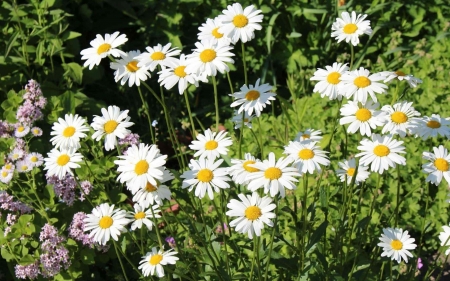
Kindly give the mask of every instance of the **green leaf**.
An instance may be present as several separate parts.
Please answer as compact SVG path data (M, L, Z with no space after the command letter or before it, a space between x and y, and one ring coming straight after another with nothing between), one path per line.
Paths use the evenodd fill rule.
M60 104L63 108L63 112L66 113L75 113L75 103L74 92L70 91L67 91L58 97L60 101Z
M64 41L76 38L82 35L83 34L73 31L68 31L70 32L65 32L62 36L62 38Z
M71 62L73 63L63 64L62 65L65 71L64 76L68 76L73 79L76 83L81 84L82 82L83 73L83 69L82 66L77 63Z

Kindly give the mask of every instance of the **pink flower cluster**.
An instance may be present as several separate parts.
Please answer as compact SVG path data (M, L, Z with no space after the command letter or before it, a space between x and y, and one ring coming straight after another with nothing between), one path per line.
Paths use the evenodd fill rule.
M36 261L34 263L27 265L16 265L15 268L15 274L17 278L22 279L30 279L32 280L37 278L40 273L39 267L39 263L40 262Z
M122 153L124 156L128 148L128 146L134 145L138 145L140 141L140 139L139 135L134 133L129 133L131 134L127 134L124 138L118 140L118 144L121 146L125 145L125 146L122 151Z
M30 213L33 209L28 206L25 204L18 201L13 201L13 196L9 195L6 191L0 191L0 209L1 209L12 212L19 212L22 214L26 213Z
M68 174L61 180L59 180L57 176L50 176L46 175L47 181L48 184L52 184L56 195L60 197L62 201L66 203L68 206L72 206L75 200L75 192L76 184L77 184L74 177Z
M89 235L83 231L84 227L84 219L88 216L83 212L79 212L74 215L74 216L72 221L69 227L69 236L76 240L80 242L84 245L89 247L92 248L94 247L94 243L93 238L89 237Z
M45 224L41 231L40 236L41 245L42 253L40 256L40 262L42 266L42 275L46 278L54 276L60 272L63 267L66 271L71 264L69 256L69 252L62 244L65 240L65 238L59 235L56 228L48 224Z
M23 96L25 102L19 107L17 111L16 118L20 123L25 124L29 126L36 121L43 118L42 109L46 106L47 102L46 98L42 95L42 90L41 92L40 85L34 80L29 80L27 85L25 87L26 92Z

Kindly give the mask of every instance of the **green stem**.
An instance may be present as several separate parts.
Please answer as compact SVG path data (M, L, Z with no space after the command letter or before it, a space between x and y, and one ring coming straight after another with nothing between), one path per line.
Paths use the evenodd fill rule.
M241 40L242 52L242 56L244 72L244 77L245 85L249 85L248 84L247 69L245 53L245 47L243 42Z
M248 280L251 281L252 281L253 277L254 268L256 256L256 251L258 251L257 246L256 238L258 237L254 236L253 239L253 246L254 244L253 251L253 259L252 257L251 267L250 276Z
M225 231L223 216L223 198L222 193L223 195L223 191L221 188L220 193L220 205L221 203L220 209L218 208L216 203L215 200L212 200L213 205L216 210L217 214L219 218L219 222L223 231L222 232L223 239L224 243L225 253L225 261L228 275L231 276L231 272L228 257L228 251L227 240L226 236Z
M117 253L117 249L127 261L139 275L143 278L143 276L141 272L128 257L123 251L122 253L122 249L118 246L116 241L112 239L113 242ZM120 258L119 259L120 261Z
M214 93L215 108L216 120L216 126L215 131L218 132L219 132L219 106L218 99L217 86L217 82L215 76L212 76L213 87Z
M153 143L156 143L155 135L152 128L152 123L150 113L148 107L148 105L143 96L140 86L137 86L138 90L142 103L144 107L148 122L149 128L151 135L151 136Z
M128 280L128 278L124 267L119 253L118 246L117 247L116 242L114 239L113 242L116 253L117 256L123 273L125 280L129 281Z
M272 250L273 248L273 242L276 228L278 219L278 200L275 200L275 206L276 204L275 212L275 216L274 223L272 228L272 232L270 238L269 250L266 262L266 267L264 281L267 281L268 277L268 274Z
M163 245L160 232L159 230L155 216L155 214L152 206L150 206L150 209L152 213L153 219L153 221L155 228L158 240L160 248L163 248Z
M227 72L227 78L229 85L231 93L232 95L234 92L234 91L230 75L229 76L229 72Z
M400 176L400 165L397 165L397 185L396 203L395 214L395 227L399 226L398 225L399 210L400 200L400 191L401 187Z
M353 65L354 61L354 49L353 44L350 43L351 53L351 58L349 70L352 70Z
M241 159L242 159L242 143L244 128L245 112L244 110L242 113L242 121L240 131L239 137L238 150L238 158Z
M192 131L191 133L193 138L195 138L197 134L196 133L195 126L192 115L189 101L187 92L185 90L183 94L185 98L186 105L188 112L191 124Z

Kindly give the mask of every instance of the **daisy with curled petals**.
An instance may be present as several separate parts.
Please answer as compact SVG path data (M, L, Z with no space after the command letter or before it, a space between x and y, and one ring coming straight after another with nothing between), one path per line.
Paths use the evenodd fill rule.
M405 153L405 148L403 145L402 147L403 141L397 141L390 135L381 136L377 134L372 134L372 140L364 139L360 142L361 146L356 147L363 152L357 154L355 157L361 157L360 164L364 166L371 166L371 171L381 174L390 167L395 167L396 164L405 165L406 161L404 157L400 156L399 153Z
M418 119L417 126L413 128L411 128L411 132L417 136L418 136L425 140L431 137L436 137L439 135L445 137L450 138L450 122L449 118L443 118L438 114L432 114L431 117L425 116L422 118Z
M229 45L224 45L223 43L219 43L215 44L213 40L209 40L205 39L205 40L195 43L196 49L193 50L193 53L187 56L188 59L186 68L184 69L186 73L193 74L200 76L206 74L206 76L216 76L218 71L223 74L230 70L227 64L228 63L234 64L234 60L231 57L235 55L229 51L233 48Z
M360 66L360 70L348 71L340 77L342 82L338 85L338 89L341 95L342 95L349 99L353 96L353 99L362 103L365 104L367 100L368 95L370 95L373 101L377 103L377 98L375 94L381 94L385 93L388 86L384 84L377 82L385 78L378 73L372 74L367 70Z
M93 240L101 245L105 245L112 237L117 242L120 234L126 232L126 226L130 221L127 217L126 211L119 209L114 209L114 205L110 205L107 203L103 203L92 210L92 213L87 215L87 216L84 220L84 232L91 231L88 236L94 239Z
M388 133L393 135L398 133L401 138L405 137L408 131L417 126L418 120L415 116L420 116L420 113L413 108L411 102L402 101L393 105L386 105L381 108L382 111L386 113L383 120L385 124L382 130L382 134Z
M282 157L276 162L275 155L272 151L267 158L269 159L262 162L258 162L248 165L249 167L253 167L259 170L248 175L246 179L248 182L248 189L253 192L259 188L264 187L264 192L265 194L269 193L273 197L279 193L281 197L285 198L285 188L292 190L296 189L296 184L293 183L299 181L295 177L300 177L301 175L296 168L289 166L293 161L289 158L284 158Z
M110 64L111 69L117 70L114 73L114 78L117 83L120 79L123 86L128 80L128 86L131 87L135 84L140 87L140 80L144 81L151 77L151 75L146 67L139 67L138 65L139 61L135 58L140 55L140 51L138 50L136 51L131 51L125 54L119 59L117 61Z
M159 65L163 68L167 66L172 62L176 62L176 58L173 57L179 55L181 51L176 48L170 48L172 43L168 43L163 47L160 43L156 46L152 47L146 47L147 52L145 52L135 57L133 57L139 61L137 65L138 67L142 67L150 70L150 72L154 71L157 66Z
M92 135L92 139L99 141L105 135L105 149L108 151L115 149L117 142L117 138L126 138L124 137L132 132L126 128L133 126L134 122L129 122L130 118L128 115L128 110L121 111L119 107L115 106L108 106L107 110L106 108L101 108L102 116L94 116L93 123L92 121L91 126L96 132Z
M351 15L347 12L342 12L341 17L343 18L336 18L336 21L333 23L331 37L336 37L337 42L339 43L344 40L348 43L350 42L353 46L359 45L359 36L365 34L370 35L372 34L372 30L370 26L370 21L365 19L367 15L358 14L358 16L355 11L352 11Z
M238 129L242 127L242 124L249 128L252 128L252 124L251 122L255 115L250 115L245 111L242 113L238 113L238 111L236 110L234 110L234 115L233 113L232 121L235 124L234 129ZM243 115L244 113L244 117Z
M158 205L151 206L148 210L145 211L144 207L143 207L138 204L134 204L134 212L129 212L129 217L132 222L131 229L133 232L136 228L141 229L143 225L144 224L147 228L150 232L151 231L154 224L151 220L152 219L161 217L161 216L157 214L160 212L159 207Z
M163 266L166 266L168 264L175 264L179 258L175 256L178 253L172 249L165 252L161 249L158 251L156 247L152 247L152 252L148 252L145 256L143 256L138 269L141 269L144 277L151 275L155 275L160 278L164 276L164 271Z
M232 166L228 169L229 173L232 177L232 179L235 183L240 184L246 184L248 183L247 176L252 173L260 171L258 169L250 166L251 165L257 163L255 162L260 162L260 160L256 158L249 153L245 153L244 160L236 159L232 159L231 162Z
M352 123L347 127L347 132L353 134L359 130L362 136L363 135L371 136L371 129L375 129L379 126L382 126L384 123L384 117L385 113L381 111L375 110L379 107L379 103L374 103L370 100L364 105L360 105L360 103L356 101L350 101L346 104L340 109L341 115L343 116L340 120L341 125Z
M439 233L440 245L444 247L445 247L445 255L447 255L447 257L450 253L450 227L446 225L444 226L442 226L442 227L444 231Z
M204 23L199 27L200 33L198 33L198 40L201 41L207 39L207 40L211 40L216 43L220 43L224 45L228 45L231 43L231 39L227 36L223 36L225 35L217 30L223 25L221 20L217 17L213 19L208 18L205 23Z
M120 174L117 180L122 183L126 183L129 190L134 194L140 189L145 188L149 181L152 185L157 185L156 180L163 180L163 171L166 161L167 155L161 155L159 150L156 145L147 145L140 142L139 146L133 144L132 146L128 148L125 155L118 156L119 160L115 160L114 163L119 166L117 170Z
M226 10L221 11L224 14L219 16L219 20L222 22L222 26L220 27L218 31L226 36L230 38L232 43L234 44L238 43L239 38L244 44L254 38L254 30L261 30L262 26L258 23L262 22L263 15L259 14L263 11L256 9L252 4L244 9L242 7L240 3L235 3L232 5L228 5Z
M61 149L73 148L78 149L80 146L80 139L86 137L86 134L83 132L89 131L89 127L85 123L85 119L77 115L70 114L66 114L64 119L58 117L58 121L53 124L51 135L55 135L50 140L55 147L56 148L63 148Z
M404 80L408 83L411 88L415 88L419 84L423 82L422 80L415 77L413 75L407 74L399 70L397 71L386 71L380 72L380 75L385 76L385 78L384 82L387 83L393 80L394 79L399 79L397 80L402 81Z
M181 96L190 84L194 85L198 88L198 79L197 75L193 74L189 74L185 72L185 67L186 69L187 63L186 56L182 53L179 60L175 58L167 64L168 68L162 69L162 71L158 72L159 76L158 81L162 87L163 86L168 90L172 88L178 83L178 91Z
M325 66L326 70L318 68L313 77L310 78L310 80L319 81L315 86L313 91L320 93L322 98L326 96L331 100L337 99L341 101L342 97L339 92L337 85L341 82L340 78L345 72L349 70L349 67L345 64L335 62L332 66Z
M66 149L58 149L54 148L48 153L48 157L44 159L45 163L44 164L44 170L48 170L47 175L49 176L56 175L61 181L67 173L73 175L72 169L79 168L80 166L78 163L82 161L83 157L80 153L76 152L76 149L72 148Z
M38 167L42 165L43 163L44 158L43 157L40 153L32 152L26 156L27 161L29 161L33 168L34 167Z
M307 173L307 172L312 174L316 169L319 173L321 170L320 164L321 165L327 166L331 163L326 155L327 152L319 149L320 147L316 145L318 142L303 142L291 141L285 148L284 154L287 154L288 156L293 162L292 166L296 167L298 171L302 174Z
M97 34L95 39L90 42L91 48L85 49L80 52L82 56L81 60L86 60L84 67L89 66L90 71L95 65L99 65L101 60L109 55L111 55L115 57L119 57L126 54L117 48L119 46L125 43L128 39L124 33L119 36L119 32L116 32L112 34L105 34L105 38L98 34Z
M271 198L267 196L261 198L255 191L250 195L238 194L240 201L235 199L231 199L227 206L230 210L226 212L226 215L232 217L239 217L230 222L230 226L235 228L237 232L248 235L249 239L253 239L253 235L261 236L261 231L264 227L265 224L273 228L273 223L271 219L275 218L276 215L272 212L276 207Z
M357 172L355 182L356 186L357 185L361 182L363 182L369 177L370 173L366 171L369 168L361 165L358 165L358 170L356 171L356 161L355 158L353 158L349 160L344 160L344 162L339 162L338 164L341 169L336 169L336 173L340 178L341 182L344 182L347 178L347 184L350 184L356 172Z
M15 128L14 135L17 138L21 138L27 135L30 131L30 127L25 125L20 124Z
M438 148L434 147L433 149L434 153L428 152L423 152L422 158L431 162L422 165L423 172L430 174L426 177L426 182L430 182L438 186L444 177L446 181L450 186L450 156L447 149L443 146L441 144Z
M404 231L400 228L385 228L379 239L381 242L376 245L383 248L383 252L381 256L391 257L391 260L396 260L399 264L402 259L407 263L408 261L408 256L413 257L409 250L413 250L418 246L414 243L415 239L410 237L407 230Z
M157 184L155 186L148 181L145 187L138 190L133 196L132 200L140 205L144 208L148 208L150 206L155 205L153 204L163 205L163 200L171 200L171 192L168 186L163 183L173 179L174 177L168 170L164 169L163 172L163 176L161 180L157 180Z
M219 188L225 189L229 188L229 184L226 182L231 180L228 176L228 169L224 168L219 168L223 161L223 159L220 159L216 162L214 162L214 158L204 158L197 160L191 159L189 166L190 170L184 172L180 177L184 179L182 183L182 188L189 188L190 192L195 186L195 195L201 199L202 199L207 192L209 197L212 201L214 197L214 191L219 193L220 189Z
M6 169L4 165L0 170L0 181L5 184L7 184L11 181L14 174L15 165L14 168L8 169Z
M313 141L317 142L321 141L323 137L321 136L322 132L320 130L316 130L311 128L306 129L306 130L298 132L294 140L294 141L303 142L308 142Z
M272 88L273 87L268 84L259 85L261 79L258 79L255 85L248 85L250 86L244 85L240 88L240 92L236 92L230 95L236 99L229 107L233 107L240 106L237 113L247 112L248 115L252 115L253 110L258 118L261 114L262 110L272 102L269 101L275 100L276 93L271 92Z
M226 155L228 151L227 147L231 145L232 141L230 137L226 137L227 133L226 131L220 131L219 133L213 132L209 128L202 134L197 134L197 140L192 141L192 144L188 146L193 150L196 150L194 157L213 159L217 158L221 155Z

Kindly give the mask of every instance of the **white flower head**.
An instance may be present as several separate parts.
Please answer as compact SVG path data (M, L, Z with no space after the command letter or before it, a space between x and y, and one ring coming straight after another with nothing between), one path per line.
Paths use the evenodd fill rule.
M234 129L238 129L242 127L242 123L249 128L252 128L252 124L251 122L255 115L250 115L245 111L241 113L240 113L236 110L234 110L234 113L232 118L232 122L235 124Z
M25 125L19 124L20 125L16 126L14 133L14 136L18 138L21 138L27 135L30 131L30 127Z
M158 251L156 247L153 247L151 252L146 253L146 255L142 257L142 259L138 268L142 270L144 277L151 275L155 275L160 278L164 276L164 271L163 266L166 266L168 264L175 264L179 258L175 256L178 253L172 249L163 253L163 248Z
M367 170L369 168L361 165L358 165L358 169L356 172L356 162L355 158L353 158L349 160L344 160L344 162L339 162L338 164L341 169L336 169L336 173L340 178L341 182L344 182L347 178L347 184L350 184L354 176L355 172L357 173L356 175L355 184L357 185L362 182L363 182L368 178L370 174Z
M192 141L192 144L188 147L196 151L194 157L213 159L220 157L220 155L225 155L229 152L227 147L231 145L232 141L230 137L226 137L227 133L226 131L212 132L209 128L202 134L197 134L197 140Z
M370 35L372 34L372 30L370 26L370 21L365 19L367 15L358 14L358 16L355 11L352 11L351 15L347 12L342 12L341 15L342 18L336 18L336 21L332 25L332 30L331 37L336 37L336 39L339 43L344 40L348 43L350 43L355 46L359 44L359 36L365 34Z
M205 23L204 23L199 27L200 33L198 33L198 40L201 41L206 39L207 40L211 40L216 43L220 43L224 45L229 45L231 42L231 38L218 31L221 26L223 26L223 24L219 17L217 17L213 19L208 18Z
M392 81L396 79L400 81L406 81L412 89L416 87L423 82L422 80L417 78L410 74L406 74L399 70L397 71L388 71L380 72L380 75L384 76L385 78L384 82L387 83Z
M413 108L411 102L402 101L393 105L385 105L380 109L386 113L384 117L384 123L386 123L382 129L382 133L385 134L387 133L392 135L397 134L402 138L406 136L407 132L416 127L419 119L414 116L420 116L420 113Z
M173 179L174 177L168 170L164 169L163 172L163 176L161 180L156 180L157 184L155 186L148 181L145 187L138 190L133 196L132 200L140 205L144 208L148 208L150 206L155 205L153 204L163 205L163 200L171 200L171 192L168 186L163 183Z
M77 163L82 162L83 156L79 153L73 148L67 149L58 149L54 148L48 153L48 157L44 159L45 162L44 166L44 170L48 170L47 175L50 176L55 175L61 180L68 174L73 175L72 169L78 168L81 166Z
M145 52L135 57L138 61L137 66L149 69L152 73L155 69L159 64L163 68L176 61L175 56L179 55L181 51L177 48L170 48L172 43L168 43L163 47L160 43L156 46L152 47L146 47L147 52Z
M25 173L31 171L33 167L33 163L32 165L27 159L22 159L24 160L20 160L15 163L16 168L15 170L20 173Z
M420 137L425 140L431 137L436 137L439 135L445 137L449 139L450 137L450 119L441 117L439 114L432 114L431 117L425 116L423 118L417 119L417 123L415 127L411 128L410 129L413 134Z
M185 69L188 64L185 54L181 54L180 59L174 58L171 62L167 64L168 67L157 73L159 74L158 82L167 89L172 89L178 82L178 91L181 96L190 84L194 85L198 88L199 82L198 84L199 79L197 75L193 74L189 74L185 72Z
M131 87L135 84L136 86L140 86L140 81L144 81L151 77L151 75L148 71L148 68L144 67L139 67L138 64L139 61L135 58L140 55L140 51L138 50L136 51L131 51L125 54L119 59L115 62L111 62L110 66L112 70L116 70L114 73L114 78L116 82L120 81L121 85L124 85L128 80L128 86Z
M311 141L315 142L319 142L321 141L323 137L321 136L322 132L319 130L308 128L308 129L298 132L295 138L294 137L294 141L303 142L311 142Z
M160 213L159 206L160 205L156 205L152 206L147 210L145 210L145 208L138 204L134 204L134 212L128 212L129 218L132 222L131 229L133 232L136 228L141 229L144 224L150 232L151 231L154 224L154 222L150 219L160 218L161 216L157 213Z
M247 176L252 173L259 171L258 169L250 166L251 165L257 163L255 162L260 162L260 160L256 158L249 153L245 153L244 158L244 160L237 159L233 159L231 160L232 166L228 168L229 173L232 177L232 179L235 183L240 184L248 184Z
M447 149L441 145L438 147L433 147L434 153L428 152L423 152L423 159L430 161L422 166L423 172L427 173L428 175L425 182L430 182L438 186L444 177L446 181L450 186L450 156Z
M377 245L383 248L383 252L381 256L391 257L391 260L396 260L399 264L402 259L407 263L408 261L408 256L413 257L409 250L413 250L418 246L414 243L415 239L410 237L408 231L404 231L400 228L385 228L379 239L381 242Z
M365 105L360 105L359 101L347 101L349 102L341 107L340 112L343 117L339 120L341 125L350 124L347 129L347 132L353 134L359 130L362 136L366 135L370 137L372 133L372 130L377 128L377 126L382 126L384 123L384 117L385 113L376 109L379 107L379 103L373 103L372 101L368 100Z
M272 92L272 87L268 84L259 85L261 79L258 79L255 85L244 85L240 88L240 92L236 92L230 95L235 98L235 101L229 106L233 107L240 106L237 113L247 112L248 115L252 115L253 112L255 112L256 116L259 117L262 111L267 105L271 104L271 101L275 99L276 94Z
M313 77L310 78L310 80L319 81L315 86L313 91L320 93L322 98L326 96L331 100L337 99L340 100L342 99L342 96L338 90L338 86L341 82L341 76L350 69L345 62L345 64L335 62L332 66L326 66L325 69L318 68Z
M86 137L85 132L89 131L89 128L86 124L86 120L80 116L71 114L66 114L64 119L58 117L58 122L53 123L52 131L53 130L50 134L54 136L50 140L55 147L56 148L66 149L71 148L77 149L80 148L80 139Z
M2 167L0 171L0 181L5 184L7 184L12 180L14 173L15 166L13 165L11 169L6 169L5 166Z
M30 163L32 166L33 167L38 167L42 165L43 163L44 158L43 157L40 153L33 152L33 153L28 154L26 158Z
M41 128L37 127L33 127L32 129L31 127L31 132L33 136L37 137L41 136L43 132Z
M100 65L101 60L109 55L116 57L119 57L126 54L122 51L116 48L125 43L128 39L125 34L119 36L119 32L116 32L112 34L105 34L105 38L98 34L97 34L95 39L90 42L91 48L85 49L80 52L82 56L81 60L85 60L84 67L89 66L90 71L95 65Z
M228 5L226 10L222 10L223 14L219 16L219 20L222 22L222 26L219 28L218 32L219 32L230 38L232 43L234 44L238 43L239 38L244 44L254 38L254 30L261 30L262 26L258 23L261 23L264 16L260 14L262 11L256 9L253 5L247 6L244 10L239 2L232 5Z
M298 172L302 174L307 173L313 173L316 169L319 173L321 170L320 164L321 165L327 166L331 163L326 155L327 152L320 149L316 142L306 142L290 141L289 144L285 148L284 154L288 155L288 156L293 162L293 166L297 168Z
M447 257L450 253L450 227L446 225L444 226L442 226L442 227L444 231L439 233L440 245L444 247L445 247L445 254Z

